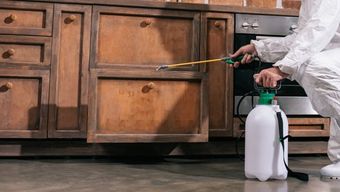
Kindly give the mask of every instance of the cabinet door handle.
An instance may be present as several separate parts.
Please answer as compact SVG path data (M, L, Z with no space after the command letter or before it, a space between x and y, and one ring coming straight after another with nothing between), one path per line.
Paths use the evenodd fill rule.
M15 49L11 49L13 48L9 49L5 52L3 54L3 58L8 58L14 55L15 53Z
M13 83L9 82L8 82L3 86L8 90L13 88Z
M154 89L155 88L155 84L152 82L151 82L147 84L147 87L150 89Z
M65 18L64 22L67 24L69 24L75 21L77 18L75 15L71 15L69 16L66 18Z
M141 26L144 27L151 25L152 22L151 19L144 19L146 20L142 21Z
M142 88L142 92L144 93L148 93L150 90L154 89L156 85L154 84L156 83L150 82Z
M17 18L18 17L14 14L10 14L9 16L5 18L4 22L7 24L10 24L14 22Z
M8 90L13 88L13 83L9 82L6 83L2 85L0 85L0 92L4 92L8 91Z
M216 28L221 29L222 27L222 26L221 22L216 21L215 20L214 25Z

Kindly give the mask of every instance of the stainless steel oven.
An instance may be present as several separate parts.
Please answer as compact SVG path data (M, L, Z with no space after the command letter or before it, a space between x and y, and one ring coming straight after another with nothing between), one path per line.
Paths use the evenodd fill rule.
M297 26L298 17L282 16L259 15L247 14L236 14L234 45L235 51L242 46L248 44L252 40L258 40L268 38L281 38L293 32L293 31ZM317 111L314 111L310 102L304 90L297 82L288 80L286 79L281 82L281 89L278 90L277 94L278 102L287 115L294 116L303 116L318 115ZM247 65L242 65L238 68L234 70L234 114L237 115L237 105L241 97L247 93L254 90L254 84L253 75L258 69L258 65L255 60L255 63ZM255 94L245 97L244 100L240 103L239 110L239 114L244 115L248 114L257 102L259 97ZM272 63L263 63L260 68L267 68L272 66Z

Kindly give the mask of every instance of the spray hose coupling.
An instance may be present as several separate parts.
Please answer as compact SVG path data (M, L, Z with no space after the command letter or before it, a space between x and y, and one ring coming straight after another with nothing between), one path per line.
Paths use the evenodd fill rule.
M223 61L227 64L231 64L231 65L235 63L236 62L241 62L242 58L243 60L244 55L241 55L235 58L227 57L222 58L222 62Z

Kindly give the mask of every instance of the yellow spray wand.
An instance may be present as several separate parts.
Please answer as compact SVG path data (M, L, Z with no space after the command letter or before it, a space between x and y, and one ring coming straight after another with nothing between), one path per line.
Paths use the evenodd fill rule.
M162 65L156 68L156 71L163 70L171 68L175 68L188 65L200 64L216 62L220 61L224 61L227 64L234 64L236 62L240 62L242 60L243 56L243 55L236 58L226 57L215 59L206 60L198 61L189 62L173 64L166 65Z

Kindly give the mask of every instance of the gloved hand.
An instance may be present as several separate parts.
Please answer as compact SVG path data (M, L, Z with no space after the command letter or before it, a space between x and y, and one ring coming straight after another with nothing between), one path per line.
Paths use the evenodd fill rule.
M244 55L243 60L242 58L241 62L235 62L233 66L233 67L237 68L240 64L247 64L252 62L254 58L257 54L255 47L253 44L250 44L243 46L233 54L230 55L231 58L236 58L241 55Z
M266 69L263 70L259 73L254 75L255 80L257 84L261 85L264 87L270 87L274 88L277 86L277 82L283 79L288 77L288 74L284 73L277 67L274 67Z

